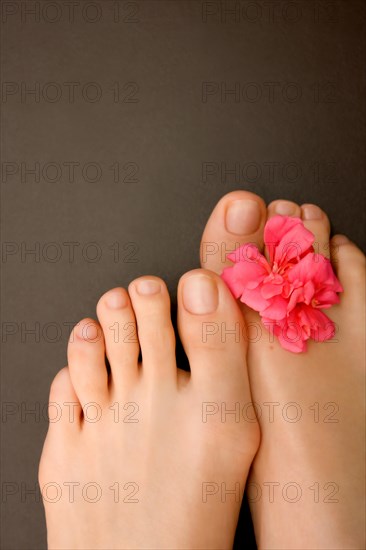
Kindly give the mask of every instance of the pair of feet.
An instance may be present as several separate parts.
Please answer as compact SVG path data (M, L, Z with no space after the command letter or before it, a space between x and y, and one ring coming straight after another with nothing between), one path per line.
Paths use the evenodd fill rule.
M239 191L226 195L216 206L207 224L201 243L201 268L183 275L178 286L178 331L190 364L190 373L177 369L168 291L162 280L148 275L132 282L127 290L118 287L104 294L96 306L99 323L89 318L82 321L73 329L68 348L68 367L58 372L50 391L50 424L40 463L39 480L45 506L49 549L224 549L232 547L244 487L248 493L258 547L268 549L363 548L363 450L364 324L365 259L360 250L341 235L329 240L330 225L326 214L314 205L299 206L287 201L274 201L267 208L261 198L249 192ZM227 264L226 253L249 241L263 248L263 228L267 219L276 214L302 217L307 228L314 233L319 252L331 258L344 290L340 304L328 311L338 330L333 341L321 344L310 341L307 353L296 355L286 351L262 329L257 314L236 303L219 275Z

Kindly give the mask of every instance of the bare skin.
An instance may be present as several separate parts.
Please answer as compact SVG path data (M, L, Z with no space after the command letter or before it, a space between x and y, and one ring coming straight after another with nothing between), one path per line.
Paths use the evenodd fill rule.
M61 410L61 418L50 423L40 463L39 480L44 500L49 549L227 549L232 547L243 491L250 466L259 444L259 428L254 416L248 413L248 421L241 422L232 414L223 414L222 408L232 409L238 404L242 410L251 400L246 364L247 345L244 339L227 345L218 331L208 339L204 337L203 327L215 328L225 322L243 325L245 320L226 286L217 275L198 269L183 276L178 288L178 310L179 332L190 363L191 374L177 369L175 357L175 339L170 317L169 295L163 281L155 277L143 277L132 282L128 290L116 288L103 295L97 306L98 323L89 318L81 321L72 332L68 348L68 366L57 374L50 391L50 418L55 419ZM137 364L140 347L143 361ZM105 355L110 363L110 373L106 366ZM137 321L138 339L134 330Z
M262 251L263 245L263 229L266 219L276 214L302 217L307 228L314 233L318 252L332 259L333 265L344 288L340 303L326 312L338 326L334 341L326 343L310 342L306 353L296 355L282 349L276 340L272 341L268 332L261 328L259 316L241 304L242 313L248 325L252 327L248 353L249 375L253 398L258 405L261 434L261 445L253 464L248 484L248 494L258 547L265 549L361 549L365 547L364 528L365 505L363 495L365 475L364 467L365 369L365 258L361 251L341 234L330 239L330 225L326 214L316 205L299 205L286 201L275 201L267 207L259 196L243 191L236 191L225 196L215 208L206 226L201 243L201 266L219 274L231 262L226 260L226 253L244 243L253 241Z

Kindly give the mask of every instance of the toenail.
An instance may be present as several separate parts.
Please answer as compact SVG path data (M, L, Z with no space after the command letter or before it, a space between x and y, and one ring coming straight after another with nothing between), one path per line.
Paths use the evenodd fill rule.
M332 242L333 244L338 245L348 244L350 242L348 238L344 235L337 235L333 237Z
M184 281L183 290L183 303L186 310L193 314L210 314L217 310L218 302L218 291L216 283L213 279L205 275L192 275Z
M138 281L137 286L136 284L138 294L143 295L151 295L156 294L161 291L161 287L160 283L152 279L151 280L145 279L141 279L143 280Z
M90 342L94 342L98 339L99 335L99 331L97 326L93 322L89 322L78 326L77 333L78 337L83 340L86 341Z
M297 210L297 205L293 203L286 201L279 201L281 202L277 202L274 206L275 212L280 215L286 216L290 216L295 214Z
M240 200L232 201L228 206L226 212L225 221L226 229L231 233L238 235L246 235L251 234L257 231L259 227L261 219L261 213L259 204L255 201L249 199L247 200Z
M318 220L322 219L323 215L322 211L318 206L314 205L306 205L301 207L302 209L303 219L309 221L314 220Z
M114 309L121 309L127 306L127 298L124 292L118 291L119 290L114 290L109 292L106 296L106 303L109 308Z

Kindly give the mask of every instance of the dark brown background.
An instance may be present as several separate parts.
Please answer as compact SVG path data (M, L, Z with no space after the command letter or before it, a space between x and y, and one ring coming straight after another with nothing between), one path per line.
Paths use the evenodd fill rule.
M174 295L177 280L184 271L197 266L200 237L210 211L222 194L237 188L249 189L262 195L267 202L280 197L301 202L316 202L329 213L334 231L347 233L359 245L364 246L364 105L365 83L362 70L364 52L365 8L364 1L226 2L227 7L237 6L235 14L225 13L225 3L183 0L119 2L119 18L114 11L116 3L107 0L91 3L80 0L72 19L64 2L39 2L40 14L28 15L23 10L34 8L35 2L2 2L2 201L3 279L2 308L2 405L14 413L2 418L2 549L45 549L45 530L42 507L23 492L35 487L39 457L47 426L45 419L21 415L21 407L44 407L52 378L65 363L68 325L94 313L98 296L111 287L128 284L134 277L149 273L164 277ZM40 86L40 98L22 93L22 88ZM218 90L232 89L237 82L240 86L239 96L222 95ZM23 171L39 162L40 179ZM74 103L69 100L67 82L76 82ZM111 165L120 164L120 182L114 182ZM69 176L65 163L76 162L74 182ZM94 181L92 162L97 163L101 173L99 181ZM75 242L75 259L69 257L67 242ZM12 483L16 494L6 495L3 483ZM25 254L25 248L39 247L39 255ZM103 93L98 101L92 102L95 87ZM120 84L120 101L115 103L116 82ZM224 174L236 164L241 174ZM120 257L114 258L115 243L119 243ZM203 91L208 85L213 93L205 98ZM26 332L36 326L39 337ZM96 250L102 257L92 262ZM240 521L240 533L247 520Z

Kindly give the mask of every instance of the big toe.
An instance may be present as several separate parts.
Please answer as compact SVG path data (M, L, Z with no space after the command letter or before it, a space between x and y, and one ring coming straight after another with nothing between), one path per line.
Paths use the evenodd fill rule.
M214 209L206 225L201 242L200 253L202 267L219 273L230 263L227 259L227 254L242 245L248 243L253 243L261 249L263 245L263 230L266 220L267 213L265 203L259 196L247 191L238 190L227 194L220 200Z

